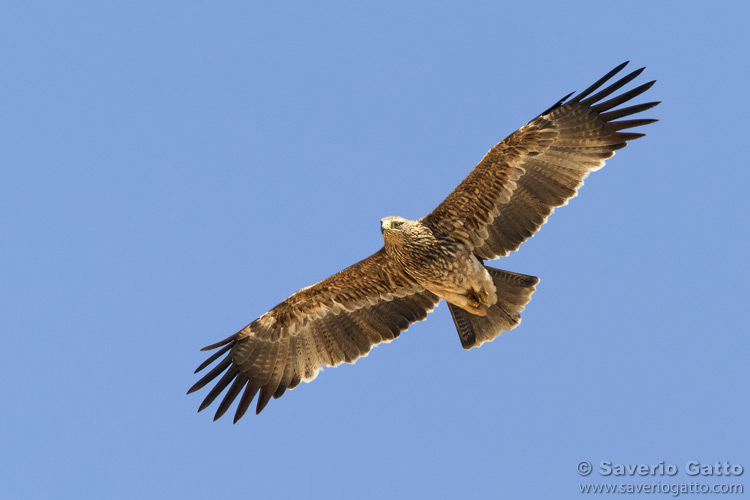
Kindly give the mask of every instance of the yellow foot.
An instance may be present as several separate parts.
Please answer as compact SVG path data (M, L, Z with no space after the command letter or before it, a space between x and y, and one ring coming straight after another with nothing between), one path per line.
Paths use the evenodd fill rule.
M474 311L471 312L482 314L484 313L486 308L489 304L489 294L484 291L476 291L472 290L466 294L467 302L467 306Z
M482 305L486 306L489 305L489 294L482 290L477 291L473 290L467 294L467 298L470 305L474 307L481 308Z

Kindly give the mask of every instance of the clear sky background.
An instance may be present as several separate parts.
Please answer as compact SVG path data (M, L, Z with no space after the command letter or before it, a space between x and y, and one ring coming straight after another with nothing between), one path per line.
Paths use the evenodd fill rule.
M6 498L579 498L577 462L670 463L730 461L750 468L748 280L748 67L747 2L381 2L364 5L358 2L40 2L5 2L0 9L0 313L3 401L0 417L0 480ZM415 219L429 212L465 177L489 148L569 92L582 89L628 58L633 69L648 66L640 81L659 80L640 101L662 100L664 104L644 115L662 120L588 179L580 194L515 254L492 265L542 278L519 328L470 353L462 350L446 305L357 364L331 369L236 424L195 411L206 391L186 397L205 345L227 337L294 292L368 256L382 245L378 220L392 213Z

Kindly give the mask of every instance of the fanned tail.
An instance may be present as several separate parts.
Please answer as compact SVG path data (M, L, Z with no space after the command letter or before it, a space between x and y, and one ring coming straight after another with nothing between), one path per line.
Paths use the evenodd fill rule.
M493 340L504 331L513 329L520 324L522 311L531 298L539 279L535 277L484 266L492 277L496 288L497 302L487 310L486 316L474 315L452 304L448 304L461 341L462 347L467 350L481 345L485 342Z

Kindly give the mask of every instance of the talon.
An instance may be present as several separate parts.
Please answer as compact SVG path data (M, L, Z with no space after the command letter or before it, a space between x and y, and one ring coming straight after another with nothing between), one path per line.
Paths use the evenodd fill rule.
M473 290L466 295L468 304L473 308L477 309L481 309L485 306L489 305L489 294L482 290L477 291Z
M471 290L465 295L466 301L466 309L474 314L482 315L486 314L487 307L489 306L489 294L482 290L477 291L475 290Z

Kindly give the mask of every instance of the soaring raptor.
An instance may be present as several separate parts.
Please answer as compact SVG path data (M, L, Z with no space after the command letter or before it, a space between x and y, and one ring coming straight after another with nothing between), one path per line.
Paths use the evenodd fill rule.
M351 363L365 355L377 344L393 340L412 323L423 320L442 298L447 302L464 349L476 347L517 326L539 278L488 267L483 261L509 255L544 224L552 211L574 197L587 174L602 167L615 151L645 134L622 131L657 121L652 119L622 119L657 106L658 102L618 107L652 87L654 80L614 97L609 97L642 73L644 67L598 90L628 63L619 65L573 99L570 94L492 148L457 188L438 207L418 221L392 216L380 220L384 247L367 258L314 285L303 288L230 337L202 350L219 349L196 369L196 374L223 356L220 362L187 391L193 393L219 377L198 410L204 410L228 387L213 419L221 417L239 396L234 422L240 419L259 392L256 413L260 413L272 397L279 398L287 390L314 379L323 366L335 366L343 362Z

